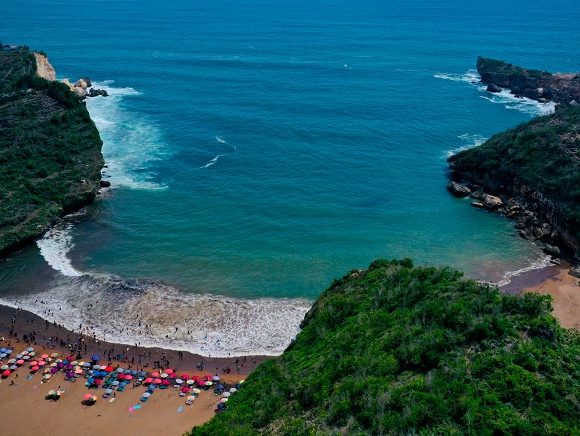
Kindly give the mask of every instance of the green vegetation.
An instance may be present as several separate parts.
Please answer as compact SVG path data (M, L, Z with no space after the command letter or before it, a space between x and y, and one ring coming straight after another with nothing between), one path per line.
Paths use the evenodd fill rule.
M461 273L447 268L413 268L411 260L395 261L378 260L365 271L354 271L336 282L323 293L304 320L302 331L283 355L260 365L230 400L227 409L206 424L192 430L192 435L313 434L580 434L580 338L577 332L562 329L552 316L550 297L526 294L520 297L501 294L497 289L462 279Z
M468 180L482 185L496 192L511 193L518 186L524 185L542 194L554 202L562 212L562 225L576 241L580 241L580 107L567 107L559 110L552 115L540 117L493 137L481 146L461 152L450 158L450 163L454 171Z
M93 200L98 189L103 161L100 151L102 142L85 106L63 83L50 82L36 76L36 62L32 53L25 51L15 52L0 52L0 76L2 85L0 99L0 255L41 234L61 215L79 208Z
M524 78L533 79L546 78L552 76L549 72L531 69L527 69L510 64L503 61L494 59L479 57L477 61L477 69L483 76L487 73L498 75L504 75L512 78L512 80L518 78Z

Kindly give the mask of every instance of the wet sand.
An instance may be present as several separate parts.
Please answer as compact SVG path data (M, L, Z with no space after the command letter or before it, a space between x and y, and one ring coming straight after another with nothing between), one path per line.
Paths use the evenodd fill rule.
M503 287L502 290L509 293L532 292L552 296L553 300L553 314L560 322L563 327L580 330L580 279L569 274L570 265L563 263L560 265L556 265L528 272L519 276L513 277L511 283Z
M6 436L21 436L33 434L53 435L66 433L90 435L117 434L129 435L170 434L179 435L189 431L194 426L206 422L213 417L215 408L221 397L214 394L212 390L202 392L190 407L185 404L185 397L179 397L177 389L157 390L141 408L130 413L129 408L139 403L139 398L146 388L128 386L124 392L117 393L113 402L101 398L104 390L86 389L83 377L73 383L65 381L63 374L58 373L46 383L41 383L42 374L30 376L28 368L23 366L7 379L0 380L0 411L1 435ZM13 347L16 354L30 346L39 354L62 353L80 355L80 359L90 360L92 353L100 354L100 364L107 364L111 355L111 365L153 371L155 362L159 362L162 368L170 367L180 373L185 372L191 375L218 374L224 383L234 384L243 379L269 356L250 356L234 358L209 358L185 352L181 356L178 351L158 348L146 348L95 341L71 332L57 325L52 324L27 311L20 311L0 305L0 345ZM45 397L48 391L59 387L66 391L58 402L47 401ZM80 404L85 393L92 393L98 397L97 403L91 407ZM32 332L34 340L29 340ZM199 367L203 361L203 371Z

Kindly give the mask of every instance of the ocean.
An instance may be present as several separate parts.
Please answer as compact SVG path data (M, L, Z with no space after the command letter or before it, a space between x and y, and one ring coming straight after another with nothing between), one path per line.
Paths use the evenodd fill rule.
M518 237L511 221L470 207L468 200L452 198L446 190L448 156L540 114L550 113L554 106L485 92L474 69L477 56L495 57L523 66L554 71L578 71L580 3L573 1L523 1L333 0L152 1L102 0L80 4L69 0L11 0L0 7L0 41L21 44L47 52L59 78L91 77L97 87L107 89L111 96L88 99L87 106L104 142L104 178L113 184L93 205L65 219L35 244L0 262L0 303L23 307L77 331L80 324L106 339L183 349L206 355L279 354L288 344L313 300L336 278L355 268L365 268L374 258L412 257L417 265L452 265L474 278L502 283L515 271L544 266L550 261L534 246Z

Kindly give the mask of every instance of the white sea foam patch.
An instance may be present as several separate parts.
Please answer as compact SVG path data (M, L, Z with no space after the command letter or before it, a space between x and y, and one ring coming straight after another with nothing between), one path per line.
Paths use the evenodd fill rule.
M462 151L470 149L478 146L484 143L488 139L481 135L475 134L471 134L466 133L458 136L458 138L462 141L463 145L455 149L451 150L447 152L446 157L448 158Z
M103 144L102 151L108 167L105 171L110 178L113 188L121 186L137 189L162 189L166 186L153 181L154 175L149 169L151 164L163 158L166 149L159 129L143 116L127 109L124 104L124 99L139 95L139 91L129 87L113 87L113 81L106 81L93 83L93 87L107 90L109 97L95 97L87 99L87 108L100 133Z
M554 112L556 106L554 102L543 103L524 97L515 97L509 90L505 89L498 93L487 93L487 95L483 95L480 97L493 103L502 104L506 109L517 110L532 115L548 115ZM485 91L484 86L482 90Z
M132 345L136 343L146 347L160 347L183 350L206 356L219 357L250 355L280 355L299 331L300 324L312 303L303 299L264 299L248 300L209 295L185 294L160 282L141 280L124 280L105 275L93 275L75 277L61 277L58 284L44 292L27 296L2 297L2 303L28 310L50 321L54 321L71 330L96 336L100 339Z
M231 144L224 139L220 136L216 136L215 138L218 143L226 145L230 147L231 147L232 151L228 153L224 153L218 154L205 164L199 167L199 169L202 169L207 168L216 164L221 157L227 156L236 152L237 152L237 148L235 145Z
M521 98L514 95L506 88L499 93L490 93L486 91L487 88L485 84L481 83L481 78L476 70L468 70L465 74L460 74L438 73L433 76L436 78L459 82L465 82L475 87L481 92L486 94L479 96L493 103L504 105L505 109L515 110L535 116L540 115L547 115L555 112L555 103L551 102L546 103L542 103L525 97Z
M481 79L479 74L476 70L472 69L463 74L441 73L438 73L433 76L436 78L453 81L470 83L472 84L476 84L480 83Z
M74 268L68 255L70 251L74 246L72 239L72 233L73 223L66 221L62 221L46 232L45 235L36 242L41 254L47 263L55 270L66 276L73 277L81 276L83 274Z
M498 283L492 283L498 286L498 287L502 287L508 285L513 277L518 276L527 272L540 269L545 268L552 265L552 257L548 255L543 255L543 256L533 261L527 266L517 270L513 271L509 271L505 273L502 279Z

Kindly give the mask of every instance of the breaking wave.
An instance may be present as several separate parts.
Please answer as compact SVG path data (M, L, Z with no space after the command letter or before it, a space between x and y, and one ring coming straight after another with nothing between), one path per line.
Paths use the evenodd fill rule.
M458 136L458 137L463 143L463 145L459 147L449 151L446 153L446 157L448 158L462 151L470 149L478 146L484 143L488 139L481 135L475 134L471 134L466 133Z
M552 257L548 255L545 255L533 261L529 265L520 269L513 271L509 271L505 273L502 279L498 282L492 284L502 287L508 285L513 277L518 276L527 272L531 271L545 268L552 265Z
M150 165L164 156L166 148L161 134L158 128L142 116L127 109L124 105L124 99L139 96L141 92L129 87L112 87L113 81L93 83L94 88L104 89L109 93L109 97L93 97L86 100L89 112L99 131L103 144L102 151L108 167L104 172L104 177L110 177L113 188L121 186L136 189L162 189L166 187L154 180L154 175L150 169Z
M9 296L1 298L3 304L28 310L52 322L56 322L73 331L93 335L103 340L147 347L158 347L175 349L213 357L224 357L248 355L280 355L299 331L300 324L312 303L303 299L262 299L248 300L211 295L187 294L161 282L149 280L126 280L102 273L78 276L60 276L56 283L41 293L24 296Z
M465 82L475 87L481 92L486 93L480 97L496 104L503 104L506 109L515 110L531 115L547 115L555 112L555 102L542 103L525 97L515 97L509 90L505 89L498 93L490 93L486 91L487 88L485 84L482 84L480 76L476 70L469 70L463 74L438 73L434 75L435 78L459 82Z

